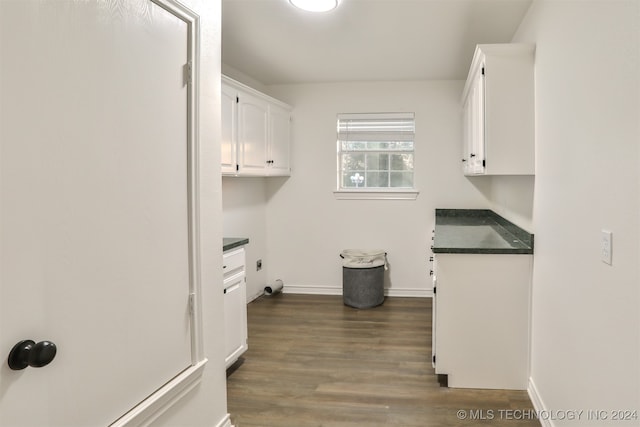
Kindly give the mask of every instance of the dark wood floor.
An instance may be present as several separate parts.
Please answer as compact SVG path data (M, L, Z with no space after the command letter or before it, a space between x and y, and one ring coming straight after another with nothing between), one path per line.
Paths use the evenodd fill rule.
M320 296L283 294L255 300L248 307L249 348L235 370L228 371L228 407L234 427L361 427L398 426L408 427L485 426L540 426L539 422L531 419L534 412L526 391L451 389L440 385L431 365L431 300L427 298L387 298L382 306L366 310L355 309L343 305L341 296Z

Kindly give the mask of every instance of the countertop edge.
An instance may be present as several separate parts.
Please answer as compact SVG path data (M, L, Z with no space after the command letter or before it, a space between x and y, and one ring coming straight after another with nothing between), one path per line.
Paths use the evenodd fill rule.
M472 246L466 247L458 247L432 246L433 253L472 254L513 254L522 255L533 254L534 250L534 235L530 233L491 210L487 209L442 209L438 208L435 212L436 220L434 233L437 233L439 217L458 218L462 220L472 218L477 218L479 222L488 219L495 223L498 227L497 231L504 238L511 234L527 247L510 248L488 247L485 248Z
M247 238L223 238L223 252L239 247L245 245L249 243L249 239Z
M506 255L510 254L521 255L533 254L533 249L498 249L470 248L444 248L433 248L433 253L440 254L489 254Z

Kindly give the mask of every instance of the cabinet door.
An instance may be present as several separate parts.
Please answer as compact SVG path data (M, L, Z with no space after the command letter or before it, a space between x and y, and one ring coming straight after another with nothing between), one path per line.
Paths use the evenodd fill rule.
M221 146L221 169L223 174L233 174L237 172L237 118L237 90L223 84L222 86L221 107L221 131L222 135Z
M437 269L437 264L435 256L433 257L432 272L433 272L432 279L433 286L432 309L432 366L436 369L436 364L437 338L436 334L437 328Z
M484 173L485 145L485 119L484 96L484 75L483 71L484 67L481 67L474 78L473 84L470 95L470 118L471 126L470 130L468 168L470 174L480 174Z
M473 92L471 91L466 101L463 106L463 112L462 116L463 122L463 134L462 157L462 166L463 172L466 176L471 173L470 162L470 155L472 143L472 112L471 104Z
M290 175L290 112L284 108L273 104L269 106L269 154L268 159L269 169L268 171L269 175Z
M435 373L448 375L448 386L455 388L526 389L528 382L529 328L529 302L532 259L531 255L509 254L438 254L437 261L436 362Z
M247 175L265 175L266 162L267 158L266 154L268 133L268 103L264 100L246 93L240 92L238 106L238 155L239 173Z
M244 272L225 281L224 297L225 325L225 365L228 367L235 362L238 358L247 348L246 292L245 277Z

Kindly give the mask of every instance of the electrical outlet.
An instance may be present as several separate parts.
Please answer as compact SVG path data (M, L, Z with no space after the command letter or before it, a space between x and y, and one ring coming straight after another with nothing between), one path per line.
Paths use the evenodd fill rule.
M256 266L256 271L260 271L262 268L262 261L260 258L258 261L257 259Z
M602 230L601 235L601 261L609 265L612 265L612 231Z

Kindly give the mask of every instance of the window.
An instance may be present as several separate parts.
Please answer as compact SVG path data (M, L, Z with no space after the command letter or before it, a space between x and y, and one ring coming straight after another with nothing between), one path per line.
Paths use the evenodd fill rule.
M373 113L371 114L339 114L337 119L338 171L338 191L391 192L413 190L414 186L414 136L415 130L413 113Z

